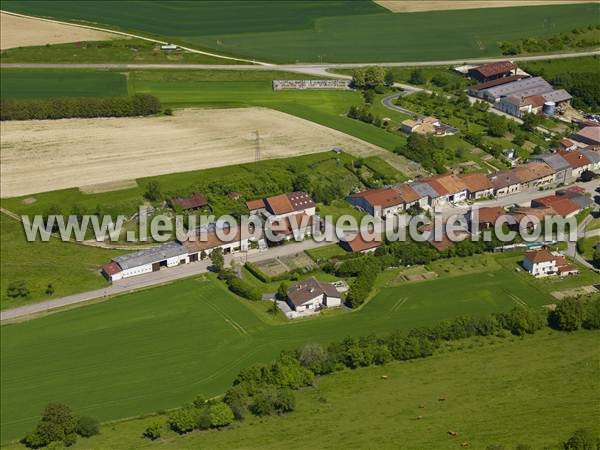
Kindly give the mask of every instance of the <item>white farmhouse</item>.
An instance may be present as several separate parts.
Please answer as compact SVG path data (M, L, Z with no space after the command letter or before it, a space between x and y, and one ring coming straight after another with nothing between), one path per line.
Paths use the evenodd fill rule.
M341 294L339 294L335 286L329 283L320 282L313 277L304 281L289 288L287 292L287 302L292 309L297 312L316 311L324 307L336 307L341 306Z
M554 274L557 269L556 260L556 256L555 256L547 250L538 250L540 251L527 252L522 264L524 269L526 270L535 277L543 277Z

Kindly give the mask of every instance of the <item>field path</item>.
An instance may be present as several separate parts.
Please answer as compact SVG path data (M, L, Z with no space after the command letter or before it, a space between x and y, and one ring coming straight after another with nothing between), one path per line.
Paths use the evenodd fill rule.
M222 65L214 64L158 64L92 63L4 63L0 64L0 68L21 68L72 69L109 69L124 70L153 69L176 70L257 70L294 72L338 78L345 78L340 75L329 73L328 69L348 69L367 66L398 67L420 67L446 65L483 64L496 62L508 59L512 61L535 61L574 58L600 55L600 49L578 52L569 52L523 56L510 56L487 58L472 58L445 60L389 62L327 63L301 64L235 64ZM220 56L211 54L211 56L220 57Z

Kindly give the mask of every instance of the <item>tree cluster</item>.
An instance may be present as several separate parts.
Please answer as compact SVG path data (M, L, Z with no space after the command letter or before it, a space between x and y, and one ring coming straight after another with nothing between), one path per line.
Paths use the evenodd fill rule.
M562 33L548 38L542 38L532 37L520 40L510 41L503 41L498 43L503 55L515 55L523 53L540 53L555 52L567 49L579 49L596 47L600 45L600 41L595 33L590 36L584 36L588 31L599 30L600 26L595 27L591 25L586 28L577 28L569 32Z
M564 331L575 331L582 328L587 329L600 329L600 301L597 299L582 297L584 298L570 298L564 299L558 302L555 310L550 313L549 317L550 325L559 330Z
M116 117L144 116L157 114L161 109L161 103L156 97L146 94L137 94L129 97L120 97L98 98L93 97L40 99L12 99L0 101L0 120L31 120L77 118Z
M229 289L238 296L254 301L258 301L262 299L262 293L260 289L241 279L231 270L227 270L223 269L219 274L219 278L224 279Z
M185 434L197 429L200 430L205 430L213 428L222 428L232 423L235 419L233 412L229 406L220 400L214 399L206 401L202 399L198 398L193 403L175 411L168 416L167 421L168 427L179 434ZM154 424L143 433L148 439L153 440L160 436L160 426Z
M20 441L29 448L41 448L53 443L61 444L65 446L73 445L77 440L77 436L86 437L90 437L99 433L99 424L96 419L86 416L77 416L70 407L64 404L56 403L50 403L45 408L42 414L42 417L36 428Z
M383 86L392 86L394 82L394 75L391 71L379 66L370 66L368 67L363 67L355 69L352 76L352 87L359 89L374 89Z

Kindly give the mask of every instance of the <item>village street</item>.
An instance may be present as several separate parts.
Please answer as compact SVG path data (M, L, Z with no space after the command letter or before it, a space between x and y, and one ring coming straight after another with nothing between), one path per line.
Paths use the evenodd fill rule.
M63 297L51 300L36 303L0 312L0 321L11 320L26 316L33 315L85 302L109 297L172 282L180 279L197 275L207 272L211 261L207 260L163 269L159 271L144 274L117 281L104 288ZM255 262L285 256L290 256L308 250L331 244L331 242L317 242L312 239L308 239L300 242L287 244L263 250L253 250L224 256L226 265L233 263L241 265L248 261Z

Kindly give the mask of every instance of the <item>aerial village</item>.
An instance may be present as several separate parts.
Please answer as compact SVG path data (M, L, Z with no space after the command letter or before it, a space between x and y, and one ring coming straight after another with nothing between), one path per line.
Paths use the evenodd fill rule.
M583 173L600 174L600 123L589 120L578 123L579 130L568 138L560 139L559 146L544 153L531 155L527 160L506 170L488 173L445 174L425 177L379 188L350 193L345 200L354 208L383 222L400 214L414 215L429 212L436 206L449 209L461 208L469 225L464 234L480 233L491 227L500 216L510 216L518 223L525 217L541 219L546 216L572 217L595 204L581 187L570 185L582 178ZM217 231L229 231L229 223L214 223L197 231L204 239L170 242L145 250L116 257L102 268L102 272L111 282L176 266L202 261L218 248L225 255L248 252L267 252L282 242L301 241L309 237L319 219L316 202L305 192L290 192L245 202L248 214L261 217L278 239L275 243L264 236L242 236L238 228L235 239L224 242L217 236ZM456 71L480 83L468 87L471 98L489 101L499 112L518 118L529 113L556 116L566 109L571 98L563 89L556 90L541 77L530 77L509 60L485 65L456 67ZM290 318L324 308L341 306L342 293L348 286L342 282L336 286L313 279L291 287L282 306ZM554 275L564 276L577 274L577 268L558 252L550 252L543 243L528 244L522 268L535 277ZM407 134L415 133L442 137L460 132L432 117L420 117L402 122L400 130ZM296 89L350 89L350 83L345 80L274 80L273 90ZM373 252L384 243L382 239L365 240L357 230L348 230L338 244L349 252L362 253ZM189 198L177 197L170 200L171 204L184 211L200 210L209 204L201 193L193 193ZM437 240L431 237L428 242L438 251L443 252L454 244L445 236ZM527 205L516 201L508 207L501 199L510 198L524 194ZM497 205L479 207L479 202L501 200Z

